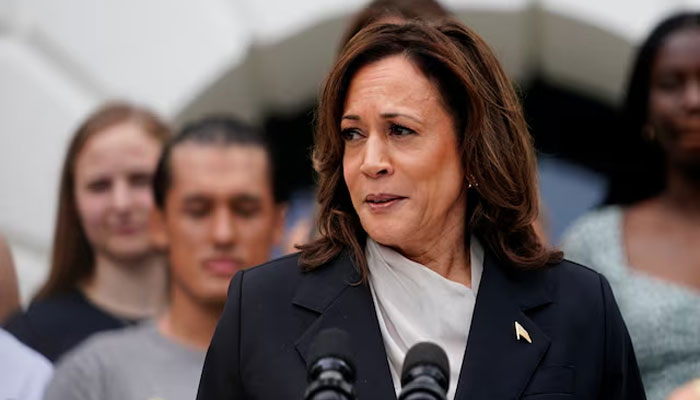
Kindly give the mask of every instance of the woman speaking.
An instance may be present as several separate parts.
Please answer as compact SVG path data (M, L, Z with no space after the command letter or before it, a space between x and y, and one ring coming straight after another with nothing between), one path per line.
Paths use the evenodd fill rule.
M358 399L392 399L400 389L399 375L407 350L420 341L435 342L447 351L450 367L449 399L644 399L644 394L628 334L606 280L596 272L569 262L540 242L532 227L538 212L535 160L531 140L514 90L492 52L478 35L457 22L446 21L435 25L417 23L369 25L347 43L324 84L318 110L313 164L318 173L319 239L303 247L298 253L237 274L231 283L228 301L211 344L200 384L198 399L303 399L310 343L320 331L334 326L350 334Z

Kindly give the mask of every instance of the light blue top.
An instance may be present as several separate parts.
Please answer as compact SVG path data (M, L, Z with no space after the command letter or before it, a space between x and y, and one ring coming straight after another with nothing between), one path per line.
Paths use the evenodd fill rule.
M598 270L609 280L632 340L647 394L648 400L664 400L674 389L692 379L700 377L700 291L661 279L632 268L628 264L624 247L622 227L623 209L618 206L609 206L585 215L575 222L564 235L562 246L566 258Z
M26 346L5 330L0 329L0 400L41 400L46 386L51 378L53 368L50 362L40 354Z

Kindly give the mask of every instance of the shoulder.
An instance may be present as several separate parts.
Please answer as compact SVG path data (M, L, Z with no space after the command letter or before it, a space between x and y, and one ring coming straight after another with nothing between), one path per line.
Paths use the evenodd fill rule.
M150 321L135 326L118 330L96 333L63 356L56 365L56 375L58 379L64 376L78 376L84 379L97 379L130 361L138 360L139 355L148 354L149 348L147 329L151 329Z
M53 368L49 361L38 353L20 342L4 330L0 329L0 365L0 397L4 399L41 399L44 388L50 380Z
M563 235L561 246L567 258L593 267L597 269L601 268L601 263L605 264L617 260L620 250L623 209L618 206L609 206L591 212L581 217L572 224Z
M89 311L90 306L82 295L76 290L31 303L26 311L16 316L8 325L15 323L21 323L33 325L37 329L41 329L48 326L61 325L65 324L66 320L72 318L76 315L81 315Z
M335 279L340 271L346 269L348 256L342 253L333 260L312 270L304 270L300 265L299 260L301 253L294 253L268 262L264 264L239 272L232 281L230 291L239 286L247 294L257 293L262 295L273 294L278 298L285 297L285 294L292 295L297 287L310 280L315 284L321 284L325 281L331 281Z
M122 328L125 323L88 302L77 290L32 303L26 311L11 318L4 327L23 342L38 351L51 360L54 361L83 340L96 332Z
M104 365L110 361L109 355L105 353L103 334L97 334L61 356L55 366L54 375L46 390L46 400L79 399L101 398L104 384L108 375L105 371Z
M570 340L585 332L598 338L610 307L617 307L610 299L611 293L606 279L602 274L586 266L566 260L537 270L517 271L513 293L519 300L521 309L534 312L533 316L546 321L545 325L552 325L552 336L564 337Z
M573 296L577 293L583 295L587 293L594 295L601 293L601 283L605 280L604 276L590 267L565 259L559 263L548 268L547 271L549 278L556 286L559 295Z
M619 206L607 206L596 210L591 211L576 219L566 231L563 236L563 243L566 244L579 240L592 240L600 236L599 233L614 230L618 227L624 210Z
M236 296L235 291L239 291L238 295L244 298L258 298L267 303L273 303L288 302L300 293L315 292L315 296L325 299L332 294L336 293L349 284L359 282L360 278L348 254L343 252L327 263L311 270L304 270L300 265L299 261L300 253L295 253L240 272L233 278L229 291L229 301L232 295Z
M239 271L232 280L229 290L229 299L231 299L232 293L237 290L243 291L242 295L253 295L266 296L273 295L278 298L289 291L293 287L302 279L304 273L298 263L299 253L296 253L272 260L258 266Z
M573 305L579 304L585 307L587 301L599 301L601 292L601 283L605 278L598 272L584 265L565 259L555 264L550 264L536 269L526 270L508 268L507 273L510 282L514 284L515 293L520 293L524 299L535 299L539 301L527 301L540 304L550 302L557 303L566 302L570 299L574 299ZM528 304L524 305L527 309Z
M303 309L302 314L310 311L319 312L324 309L354 283L359 283L360 279L350 258L345 252L327 263L311 270L304 270L299 264L299 254L289 255L250 269L239 271L233 278L229 287L228 298L220 322L225 321L226 328L238 332L255 332L261 329L268 329L272 324L280 328L295 321L297 308ZM261 318L261 316L274 314L275 318Z
M294 253L267 262L263 264L242 271L245 275L246 279L254 281L261 280L272 280L271 283L279 283L280 280L293 279L297 279L301 277L303 273L299 264L300 253Z
M49 374L52 369L51 363L47 359L37 352L26 346L5 330L0 329L0 353L3 354L3 359L12 360L12 370L31 371L39 373ZM7 367L10 365L0 366L1 367ZM11 372L8 369L5 373Z
M9 318L3 327L8 331L14 335L23 342L32 347L42 347L42 342L53 341L51 337L55 335L56 331L73 324L72 319L76 312L73 311L81 307L77 294L70 291L69 293L34 302L30 304L27 310L18 313Z
M217 328L217 332L221 329L238 330L238 321L246 315L256 319L267 313L276 313L282 305L289 304L302 279L303 273L298 263L299 254L292 254L265 263L255 267L238 271L230 281L226 303Z
M152 332L155 328L153 321L149 320L133 326L121 329L106 331L97 333L91 336L72 351L65 356L68 357L78 357L111 360L121 358L129 354L138 353L139 351L147 349L149 345L146 339L150 338Z
M549 268L545 272L547 276L546 281L549 292L553 301L566 318L574 321L583 318L591 320L600 320L607 318L606 314L612 310L619 312L607 278L600 272L578 263L564 259L562 262Z

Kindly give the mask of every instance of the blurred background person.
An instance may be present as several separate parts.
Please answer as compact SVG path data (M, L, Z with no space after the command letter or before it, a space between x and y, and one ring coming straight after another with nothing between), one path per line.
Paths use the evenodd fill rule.
M49 276L26 311L11 318L6 324L6 329L27 345L53 361L95 332L123 327L141 319L153 316L162 309L165 297L166 277L163 257L154 248L148 236L148 219L153 206L150 184L162 144L169 136L169 127L149 110L124 103L110 103L99 109L87 118L72 138L64 161L60 182L58 209Z
M44 357L22 343L5 330L0 328L0 399L35 400L42 400L44 389L50 378L53 369L51 363ZM18 287L11 254L4 237L0 234L0 322L10 313L15 312L19 307Z
M14 263L10 249L3 235L0 233L0 326L11 315L17 312L20 307L19 291L16 273Z
M51 363L43 356L19 341L4 329L0 328L0 399L39 400L43 398L44 389L50 378L53 369ZM11 254L4 237L0 234L0 322L9 313L15 312L19 307L18 287Z
M284 217L283 196L275 191L274 165L269 144L261 133L254 129L227 117L209 117L187 125L180 133L167 143L158 164L153 185L156 207L151 220L151 231L155 242L167 249L169 270L169 304L166 312L155 320L122 330L96 335L70 353L58 364L54 378L47 391L46 400L141 400L145 399L194 400L207 348L224 305L230 280L236 271L265 262L280 238Z
M632 338L649 400L663 400L676 388L700 376L700 13L693 12L673 15L659 24L640 47L634 62L623 109L625 126L619 134L618 149L624 168L621 174L613 177L608 197L615 204L604 207L581 218L568 231L563 242L566 257L597 269L609 278Z
M39 400L43 399L44 390L51 377L53 366L47 359L32 349L26 346L5 330L0 328L0 399L15 400Z

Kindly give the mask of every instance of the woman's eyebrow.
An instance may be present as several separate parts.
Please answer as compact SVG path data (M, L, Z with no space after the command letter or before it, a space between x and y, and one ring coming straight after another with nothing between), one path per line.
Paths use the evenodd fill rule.
M379 115L385 119L389 119L399 117L399 116L411 119L417 122L423 122L419 118L408 114L396 112L392 112L388 113L383 113ZM349 115L344 115L340 120L348 120L359 121L360 117L356 115L351 114Z
M388 119L393 118L399 117L399 116L407 118L413 120L417 122L423 122L417 117L409 114L396 112L392 112L390 113L384 113L380 114L382 118Z

